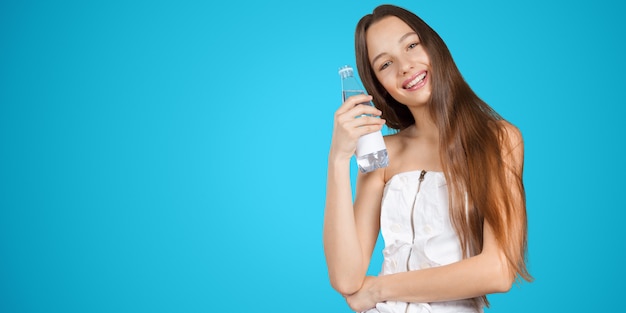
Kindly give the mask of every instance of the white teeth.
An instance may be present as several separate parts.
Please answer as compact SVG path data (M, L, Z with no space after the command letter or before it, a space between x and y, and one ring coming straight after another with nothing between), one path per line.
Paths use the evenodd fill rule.
M406 85L405 89L409 89L413 87L424 79L426 75L425 71L424 73L423 73L419 75L413 80Z

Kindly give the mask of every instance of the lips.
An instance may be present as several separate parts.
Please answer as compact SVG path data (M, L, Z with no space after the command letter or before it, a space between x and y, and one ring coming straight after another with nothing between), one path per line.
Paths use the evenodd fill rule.
M420 88L425 84L427 73L426 71L422 71L417 73L410 78L404 81L403 85L402 86L403 89L411 90L415 90Z

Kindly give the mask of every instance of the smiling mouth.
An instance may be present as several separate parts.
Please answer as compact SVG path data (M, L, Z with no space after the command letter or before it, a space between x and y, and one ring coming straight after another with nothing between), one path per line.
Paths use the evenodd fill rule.
M418 75L410 81L403 86L404 89L410 89L423 82L426 76L427 72L422 72L422 73Z

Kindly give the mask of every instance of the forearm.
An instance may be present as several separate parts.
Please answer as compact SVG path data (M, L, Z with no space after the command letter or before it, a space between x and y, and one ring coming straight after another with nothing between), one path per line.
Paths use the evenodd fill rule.
M323 235L325 254L331 283L335 289L344 294L356 292L360 288L365 275L363 262L365 262L358 236L352 199L352 191L350 181L350 165L349 160L343 160L335 161L331 160L328 167L327 188Z
M369 289L375 295L377 301L430 302L445 301L472 298L487 294L508 291L512 283L512 279L508 270L501 259L494 255L480 255L444 266L395 274L378 277Z

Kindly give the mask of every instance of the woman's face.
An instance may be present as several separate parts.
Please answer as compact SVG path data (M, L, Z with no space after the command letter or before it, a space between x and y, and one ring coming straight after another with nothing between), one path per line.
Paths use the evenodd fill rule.
M400 19L394 16L384 18L370 26L366 34L366 40L370 64L377 78L390 95L399 102L410 107L422 106L428 102L431 92L430 75L430 60L423 47L420 43L420 39L416 32Z

